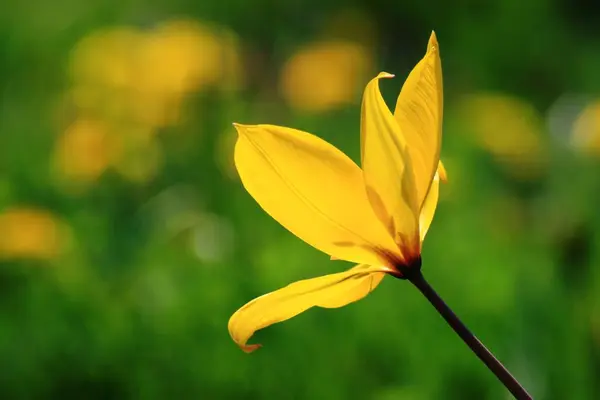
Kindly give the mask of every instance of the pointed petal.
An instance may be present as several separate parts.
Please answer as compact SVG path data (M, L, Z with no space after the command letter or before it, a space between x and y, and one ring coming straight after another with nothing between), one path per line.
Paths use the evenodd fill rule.
M394 115L401 128L407 143L413 165L417 195L417 204L422 205L436 170L440 154L443 111L443 92L441 62L439 55L439 48L435 34L432 32L428 45L427 52L423 59L415 66L405 82L397 101Z
M291 232L312 246L338 259L373 265L383 265L387 261L381 257L382 251L397 255L398 250L392 239L382 227L369 205L360 168L336 147L313 135L293 129L269 125L244 126L236 125L239 135L235 151L235 163L245 188L266 212Z
M436 174L435 174L429 191L424 202L421 210L419 226L420 226L420 240L423 242L431 224L435 213L439 197L439 188L440 182L446 183L447 179L446 170L441 161L439 161L438 168Z
M361 299L371 292L381 281L388 270L384 267L375 267L364 265L358 265L348 271L300 281L291 284L283 288L254 299L235 312L230 319L228 325L229 332L233 340L246 352L252 352L261 346L257 344L246 344L250 337L258 330L279 322L287 320L315 306L326 308L338 308Z
M362 163L369 200L375 212L390 234L394 236L395 241L402 247L418 244L418 210L415 195L415 189L414 178L406 142L396 121L382 98L379 87L379 79L393 76L386 73L381 73L367 84L363 97L361 127L362 155Z
M447 176L447 172L441 160L440 159L438 166L437 172L439 175L440 181L443 183L447 183L448 179Z

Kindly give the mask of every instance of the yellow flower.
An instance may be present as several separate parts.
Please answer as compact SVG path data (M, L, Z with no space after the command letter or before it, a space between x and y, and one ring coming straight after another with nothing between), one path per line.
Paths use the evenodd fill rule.
M72 123L58 140L55 155L57 167L61 177L81 183L87 183L95 180L108 168L118 149L118 138L110 134L109 128L100 121L81 117Z
M366 47L352 41L336 40L328 40L310 44L302 49L286 62L283 68L279 85L282 96L291 107L306 112L324 112L351 103L364 79L371 75L372 54Z
M487 93L476 93L465 97L460 103L459 108L464 119L467 131L472 131L473 138L480 147L489 152L506 171L514 177L523 180L535 179L543 173L547 157L547 148L544 141L543 126L542 118L532 105L521 99L501 94Z
M0 215L0 230L2 234L0 238L0 260L7 260L26 259L49 260L55 258L64 250L67 239L66 227L53 215L47 211L41 209L25 207L15 207L3 211Z
M394 113L390 112L381 95L378 80L393 76L383 72L368 83L363 96L361 124L361 168L337 148L314 135L293 129L269 125L246 126L234 124L239 134L235 150L235 163L244 186L264 210L291 232L309 244L336 259L359 263L348 271L293 283L281 289L254 299L235 312L228 324L230 336L246 353L255 350L259 345L246 343L255 331L290 318L314 306L337 308L363 298L377 286L386 274L405 279L420 268L421 244L433 218L438 199L440 180L445 180L445 172L439 160L440 153L443 100L441 65L436 37L432 32L426 54L409 75L398 98Z

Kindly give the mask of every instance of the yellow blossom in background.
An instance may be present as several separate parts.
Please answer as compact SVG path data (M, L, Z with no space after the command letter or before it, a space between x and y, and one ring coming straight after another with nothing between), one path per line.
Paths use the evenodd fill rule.
M232 33L191 20L172 20L164 23L151 30L144 30L127 27L109 28L95 32L81 40L74 48L71 57L70 69L73 81L73 97L77 106L86 109L92 109L108 117L140 122L159 127L177 122L177 110L188 93L200 90L209 85L241 81L241 72L238 46Z
M279 87L283 97L290 106L301 111L314 112L321 112L333 109L353 102L362 85L371 72L373 63L373 54L367 47L355 42L340 40L330 40L312 43L299 50L285 64L281 72Z
M135 56L135 52L143 38L143 33L133 27L116 27L108 29L104 29L94 32L80 40L72 50L70 61L70 71L72 79L75 84L89 85L90 89L124 88L129 87L137 66L132 61Z
M393 115L383 100L379 88L379 79L394 76L383 72L370 81L364 91L361 120L361 168L337 148L312 134L289 128L271 125L235 125L239 135L235 150L235 163L244 187L263 209L289 231L332 258L359 263L345 272L299 281L250 301L231 316L228 326L231 337L246 353L255 350L260 345L246 343L255 331L291 318L312 307L337 308L361 299L370 293L387 274L406 279L420 270L422 243L433 219L439 196L439 182L445 180L446 174L440 160L443 105L441 64L436 36L432 33L425 55L409 75L401 91ZM310 88L318 87L319 81L307 83Z
M162 164L162 150L157 139L148 128L143 128L133 125L118 127L111 126L96 120L83 118L73 122L57 140L54 156L54 166L59 179L64 183L74 185L78 189L86 187L77 185L88 184L98 179L107 169L112 168L130 181L142 183L148 181L154 177Z
M55 152L55 164L57 171L64 179L80 183L86 183L96 180L111 164L117 155L119 144L119 137L111 134L108 127L101 122L92 119L82 118L72 123L58 139Z
M0 255L0 259L38 259L47 260L56 257L63 251L66 244L66 236L65 229L55 216L44 210L32 208L19 207L5 210L0 215Z
M168 22L158 26L145 36L138 49L140 66L148 65L148 68L140 68L140 73L135 80L135 85L145 92L159 94L182 94L188 91L216 82L220 76L221 62L221 45L216 34L208 28L193 21L175 21L166 21Z
M158 26L151 34L147 35L140 51L140 57L142 65L149 65L138 78L140 87L146 87L151 92L166 92L183 94L189 91L201 89L208 85L225 83L225 81L239 81L241 72L238 54L239 50L234 36L231 32L206 26L191 20L173 20Z
M577 118L572 128L571 137L571 142L574 148L585 154L597 156L600 155L600 100L596 100L585 107Z
M152 137L162 128L177 124L181 119L181 109L188 94L214 85L230 90L243 82L242 71L237 40L233 33L216 26L211 26L192 20L169 20L151 29L139 29L131 27L116 27L99 30L82 39L73 49L70 60L72 87L69 92L76 114L75 120L59 138L56 147L55 160L62 177L76 181L93 181L109 166L131 181L144 182L153 178L161 166L162 150L157 139ZM88 119L89 114L95 117L93 121Z
M467 131L472 134L476 143L491 154L516 177L524 179L536 178L542 172L547 160L547 154L542 130L543 126L541 118L532 105L523 100L500 94L480 93L467 96L458 104Z

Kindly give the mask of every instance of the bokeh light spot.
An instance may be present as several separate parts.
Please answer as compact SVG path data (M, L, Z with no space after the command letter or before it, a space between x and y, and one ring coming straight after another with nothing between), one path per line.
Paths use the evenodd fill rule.
M372 69L373 62L371 53L365 46L349 41L333 40L312 43L301 49L290 58L283 67L280 79L280 90L282 95L291 107L305 112L321 112L330 110L346 104L351 104L359 98L358 94Z

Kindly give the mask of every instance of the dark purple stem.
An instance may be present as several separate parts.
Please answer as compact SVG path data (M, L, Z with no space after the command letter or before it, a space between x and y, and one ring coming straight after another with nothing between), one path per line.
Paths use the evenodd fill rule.
M517 400L528 400L532 398L525 389L502 364L471 332L441 298L425 279L420 269L415 269L410 275L406 277L427 299L436 309L439 313L459 336L479 358L495 375L511 393Z

